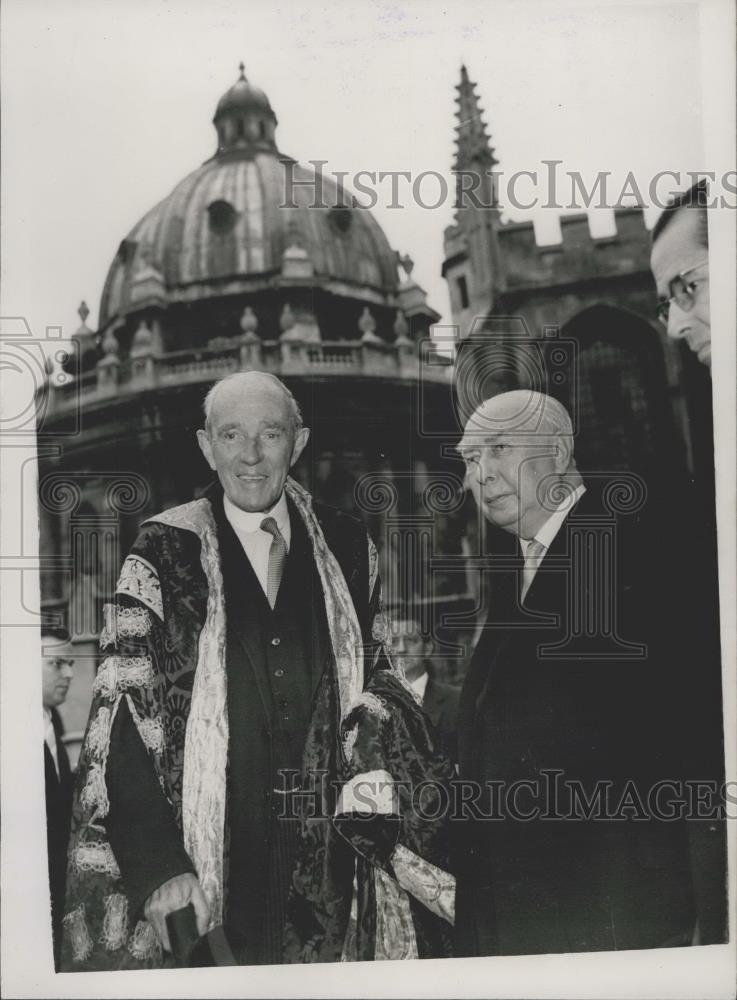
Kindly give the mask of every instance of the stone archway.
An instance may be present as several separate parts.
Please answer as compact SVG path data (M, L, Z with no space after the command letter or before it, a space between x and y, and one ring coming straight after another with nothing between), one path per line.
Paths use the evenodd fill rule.
M574 341L576 359L569 362L571 369L559 387L552 378L547 390L562 401L572 413L576 429L576 455L580 469L599 472L626 470L640 474L649 482L664 485L682 476L685 468L685 452L674 425L662 347L658 333L643 318L625 309L599 304L583 310L566 323L561 330L561 340Z

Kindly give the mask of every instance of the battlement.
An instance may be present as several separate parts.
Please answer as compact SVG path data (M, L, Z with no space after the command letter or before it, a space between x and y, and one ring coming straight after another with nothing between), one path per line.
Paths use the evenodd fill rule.
M650 236L645 226L643 211L639 206L615 210L616 233L599 237L591 235L588 216L583 212L560 217L561 237L560 242L540 245L536 241L533 223L529 221L503 224L497 231L500 258L503 263L507 289L511 291L523 288L561 285L598 278L622 276L649 270Z

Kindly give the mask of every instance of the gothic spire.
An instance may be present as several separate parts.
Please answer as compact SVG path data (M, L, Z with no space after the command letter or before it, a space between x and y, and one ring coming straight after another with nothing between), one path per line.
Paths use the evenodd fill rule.
M458 106L456 113L457 123L455 127L456 135L456 152L454 166L455 171L489 171L498 163L482 116L483 112L476 92L476 85L469 78L466 66L461 65L461 82L456 87L458 94L455 100Z

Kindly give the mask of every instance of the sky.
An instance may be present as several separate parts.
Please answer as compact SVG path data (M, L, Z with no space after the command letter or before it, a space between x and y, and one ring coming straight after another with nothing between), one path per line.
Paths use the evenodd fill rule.
M3 315L25 316L38 336L49 326L61 326L65 337L78 326L77 305L85 298L94 328L105 274L120 242L139 218L216 149L212 117L218 99L236 79L243 59L249 80L266 91L278 118L277 146L300 161L327 160L325 170L347 171L349 180L360 170L450 173L454 152L455 88L464 61L477 89L499 163L506 176L520 170L542 170L542 160L561 160L560 171L578 171L591 182L599 170L612 171L611 191L618 192L629 170L645 181L661 169L703 170L697 4L559 4L549 0L464 2L290 3L260 2L120 0L5 0L3 14ZM415 259L414 278L427 290L430 303L448 320L448 295L441 275L443 230L454 218L450 198L433 210L402 196L403 209L391 208L390 188L378 184L375 214L394 248ZM540 242L556 241L558 211L507 209L506 219L533 219ZM612 212L602 209L590 214L594 233L612 232ZM426 204L437 199L432 180L420 190ZM518 186L520 200L529 196L525 181Z

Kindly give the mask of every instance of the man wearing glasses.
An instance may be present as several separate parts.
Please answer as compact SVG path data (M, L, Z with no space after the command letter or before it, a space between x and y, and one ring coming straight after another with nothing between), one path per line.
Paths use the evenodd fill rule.
M703 180L685 192L674 197L658 219L652 233L651 266L656 283L658 298L657 314L674 340L684 340L702 363L711 368L711 340L709 294L708 240L706 208L708 192Z
M73 780L68 756L62 740L63 725L57 708L66 700L73 674L74 661L73 652L68 633L61 628L42 626L42 689L48 860L55 965L58 969L61 932L61 921L63 916L66 874L66 859L69 837L73 788Z
M694 645L692 660L699 666L693 686L689 732L684 733L691 765L691 781L712 782L720 789L724 781L724 759L717 565L717 546L711 395L693 418L701 423L701 437L710 445L701 465L696 468L690 490L681 500L681 522L692 527L679 538L683 565L689 567L689 589ZM703 180L673 198L659 218L652 231L651 265L658 293L657 313L672 339L684 340L700 361L711 370L711 344L707 216L708 190ZM689 843L697 917L693 944L714 944L726 941L727 925L726 894L726 827L723 819L705 821L694 816L689 823Z

